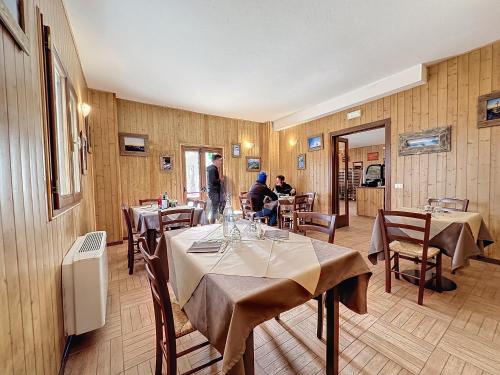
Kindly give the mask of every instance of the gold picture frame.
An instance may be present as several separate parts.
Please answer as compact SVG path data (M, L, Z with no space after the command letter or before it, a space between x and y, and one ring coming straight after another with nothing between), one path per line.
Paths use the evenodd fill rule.
M127 133L119 133L120 155L127 156L140 156L142 157L149 156L149 139L148 135L141 134Z
M494 91L492 93L480 96L478 99L478 128L482 128L496 126L500 125L500 91Z

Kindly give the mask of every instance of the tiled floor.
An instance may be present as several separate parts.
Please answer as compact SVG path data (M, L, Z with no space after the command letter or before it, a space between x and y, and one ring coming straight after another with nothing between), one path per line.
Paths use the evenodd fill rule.
M500 374L500 266L472 261L471 266L449 275L449 259L445 259L444 275L456 281L459 287L456 291L443 293L426 292L423 307L416 304L417 288L404 281L394 281L393 294L385 294L383 268L381 264L371 267L374 273L369 286L369 314L359 315L341 307L341 347L340 366L342 374ZM154 319L149 288L142 266L138 261L134 276L127 275L125 245L109 248L110 276L108 304L108 322L104 328L76 339L66 367L66 374L151 374L154 367ZM311 374L324 373L324 362L325 343L315 338L316 306L311 302L281 315L281 322L270 320L255 329L255 357L259 367L258 374ZM335 244L355 249L366 254L371 236L373 219L352 216L351 227L338 229ZM205 349L180 361L180 372L185 371L216 354L214 350ZM195 333L181 339L181 346L202 339ZM219 367L215 365L201 373L217 373Z

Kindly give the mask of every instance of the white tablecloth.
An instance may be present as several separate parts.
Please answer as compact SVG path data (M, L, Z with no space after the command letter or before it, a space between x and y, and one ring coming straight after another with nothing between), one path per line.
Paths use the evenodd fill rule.
M193 242L212 237L222 237L222 229L220 224L209 225L191 228L180 233L173 231L165 233L171 250L175 271L175 292L181 307L187 302L205 274L211 273L216 274L276 278L285 278L293 280L306 289L309 293L313 294L317 286L321 268L312 244L309 238L291 233L289 239L276 241L252 239L244 234L244 224L238 224L242 234L242 242L228 246L224 252L212 253L187 253ZM271 229L265 226L266 230Z

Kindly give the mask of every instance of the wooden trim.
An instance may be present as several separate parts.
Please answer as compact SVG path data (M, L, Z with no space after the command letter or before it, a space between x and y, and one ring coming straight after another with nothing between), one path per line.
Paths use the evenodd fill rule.
M124 242L123 240L119 240L117 241L109 242L105 245L109 246L113 246L123 244Z
M482 128L496 126L500 125L500 119L486 120L486 106L488 100L496 98L500 98L500 91L494 91L489 94L483 95L478 97L478 104L477 108L478 110L477 114L478 124L478 128Z
M22 50L28 55L29 55L30 44L29 39L25 31L26 29L26 18L27 14L26 1L20 0L20 13L21 25L16 21L5 4L4 0L0 0L0 20L9 32L20 48Z
M334 138L364 131L385 127L385 210L391 210L391 118L386 119L380 120L352 127L345 128L340 130L330 132L329 136L331 143L329 150L330 155L329 156L329 175L331 198L329 198L329 208L330 212L334 212L334 187L336 183L336 175L333 170L335 157L334 144Z

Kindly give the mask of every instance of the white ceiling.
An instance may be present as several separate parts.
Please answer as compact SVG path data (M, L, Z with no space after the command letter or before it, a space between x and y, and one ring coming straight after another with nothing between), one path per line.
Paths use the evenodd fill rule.
M363 147L377 145L385 144L385 128L380 128L372 130L356 133L350 134L343 137L348 139L348 146L350 149L359 147Z
M276 120L420 64L451 56L483 45L500 38L498 0L313 0L147 0L64 0L66 6L89 87L115 92L118 97L212 114L258 121Z

